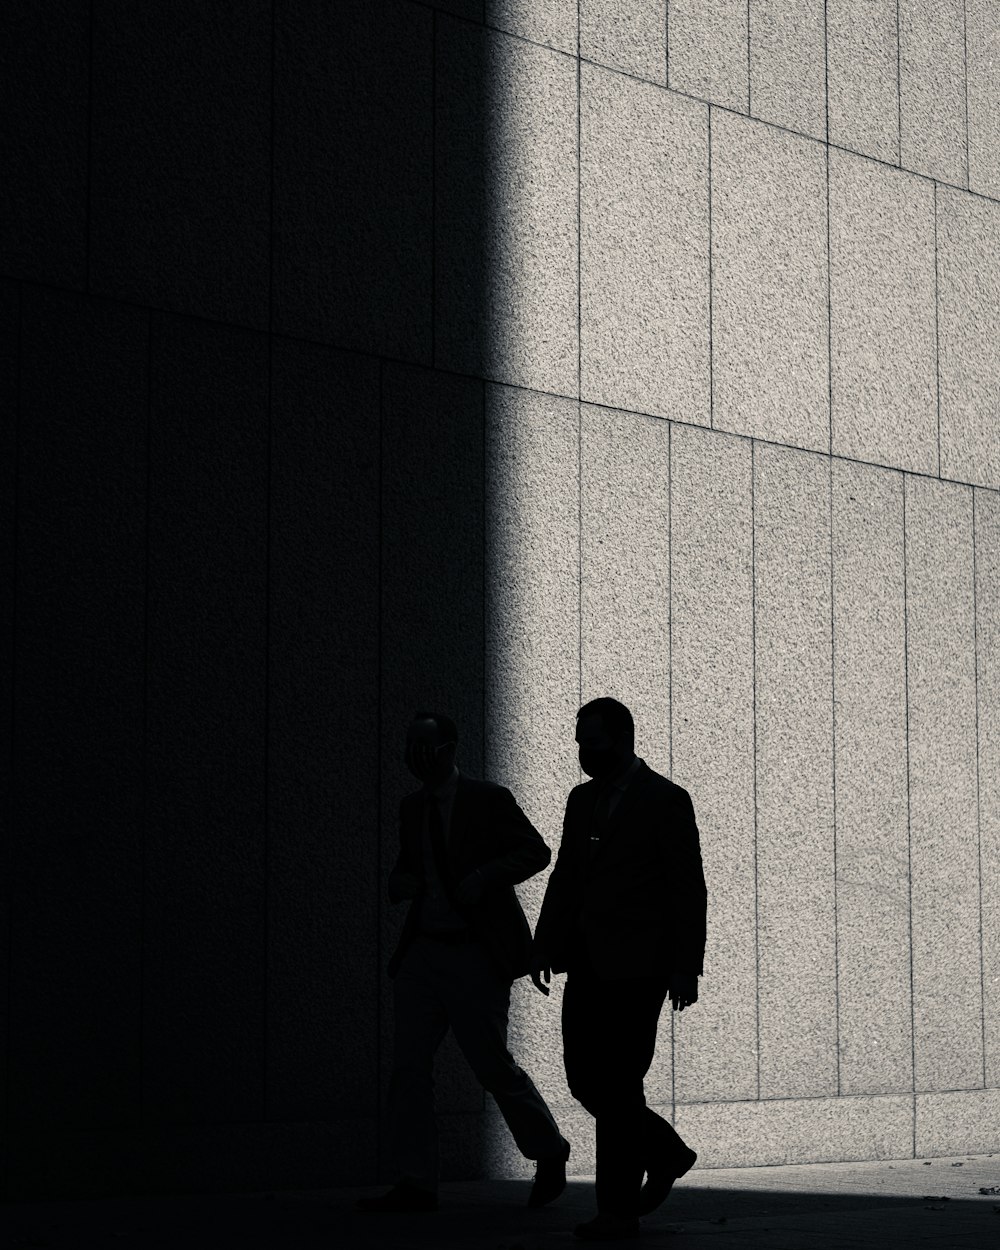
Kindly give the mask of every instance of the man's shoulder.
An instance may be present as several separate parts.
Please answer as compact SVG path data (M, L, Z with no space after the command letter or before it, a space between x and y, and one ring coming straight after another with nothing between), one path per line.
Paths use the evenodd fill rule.
M647 792L652 796L674 802L689 800L690 796L686 790L671 779L658 772L646 764L641 774Z

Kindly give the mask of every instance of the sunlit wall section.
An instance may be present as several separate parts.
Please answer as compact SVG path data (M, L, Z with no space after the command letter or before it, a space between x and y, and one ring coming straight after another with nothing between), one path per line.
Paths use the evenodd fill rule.
M636 713L638 754L692 793L709 890L708 946L699 1004L680 1018L664 1017L646 1091L699 1150L701 1166L884 1157L1000 1149L1000 999L997 673L1000 456L1000 226L996 18L987 4L650 0L596 0L528 6L488 3L490 87L487 176L487 409L487 769L513 788L556 851L564 796L577 777L572 748L573 704L602 693L621 697ZM559 988L545 1001L525 982L514 989L512 1039L575 1141L575 1169L590 1164L590 1124L568 1103L559 1061ZM520 890L533 920L545 873ZM500 1166L524 1170L497 1133Z

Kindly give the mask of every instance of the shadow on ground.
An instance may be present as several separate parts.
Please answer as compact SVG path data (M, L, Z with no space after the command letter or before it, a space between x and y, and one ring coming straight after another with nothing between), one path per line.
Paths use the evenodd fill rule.
M273 1248L277 1250L421 1250L445 1246L451 1250L541 1250L581 1244L571 1234L573 1224L593 1214L593 1188L590 1178L573 1178L559 1201L537 1213L523 1207L529 1187L526 1181L482 1181L445 1185L439 1212L416 1216L362 1216L353 1210L357 1196L377 1191L372 1188L272 1194L127 1198L7 1204L0 1229L0 1240L13 1248L46 1247L55 1250L116 1246L203 1250ZM643 1222L640 1246L721 1250L811 1250L815 1247L890 1250L915 1247L980 1250L1000 1244L1000 1193L980 1193L980 1189L1000 1189L1000 1159L980 1157L959 1161L943 1160L853 1165L813 1165L697 1172L678 1185L665 1208Z

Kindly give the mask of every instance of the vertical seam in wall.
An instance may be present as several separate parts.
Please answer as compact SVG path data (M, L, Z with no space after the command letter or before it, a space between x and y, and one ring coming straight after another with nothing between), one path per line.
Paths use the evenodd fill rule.
M755 926L755 1019L756 1099L760 1100L760 989L758 826L757 749L757 679L756 656L756 536L755 485L755 452L756 440L751 437L751 477L750 481L751 507L751 528L752 678L753 767L754 833L754 904Z
M912 878L911 781L909 693L908 565L906 500L907 492L907 476L905 472L901 474L904 617L904 699L906 742L907 792L907 851L908 927L911 1021L912 1156L916 1158L916 1124L917 1108L915 1056L915 1000L914 995Z
M94 0L90 0L88 7L87 83L86 135L85 213L84 268L84 290L89 292L91 283L91 214L92 180L93 127L94 57L93 53L95 20L94 15Z
M962 8L963 28L963 60L964 82L965 130L966 186L971 189L971 169L970 146L969 111L968 55L967 50L967 2L963 0Z
M376 841L377 918L375 984L381 986L381 972L383 964L383 932L385 901L385 888L383 882L383 848L384 826L383 782L383 633L384 541L383 513L384 509L384 359L378 358L378 421L376 457L377 488L376 647L376 801L375 805ZM376 996L376 1076L374 1100L376 1178L383 1176L384 1157L381 1106L381 1093L383 1085L383 1030L384 1026L383 993L381 987Z
M751 106L751 0L747 0L746 8L747 26L747 55L746 59L747 67L747 115L752 117Z
M148 311L147 319L145 446L143 633L143 669L141 703L142 713L142 766L140 804L140 851L139 892L140 906L139 929L139 1017L138 1026L139 1072L138 1120L141 1127L145 1121L144 1093L145 1089L145 999L146 977L145 927L146 911L146 880L149 814L149 699L151 536L152 433L154 352L153 341L154 312Z
M830 147L828 142L825 146L826 237L827 318L827 355L828 377L828 440L829 456L833 456L833 419L832 396L832 259L830 193Z
M983 1088L987 1086L985 1011L985 961L983 935L981 813L979 680L977 564L976 488L971 486L972 506L973 620L976 753L976 813L979 903L981 1029Z
M668 549L667 553L668 669L668 766L671 780L674 772L673 755L673 640L672 566L673 546L672 521L672 422L667 420L667 535ZM675 1013L671 1010L671 1117L676 1119L676 1038Z
M939 311L939 265L938 242L938 185L936 180L933 184L934 249L935 305L935 361L937 448L937 474L940 479L942 473L941 454L941 405L940 360Z
M670 43L669 34L670 12L670 0L665 0L664 15L665 81L665 86L669 89L670 84L669 63L669 51Z
M576 69L577 95L577 527L578 551L577 589L578 593L577 614L578 638L578 707L583 703L583 543L582 520L582 230L581 226L582 208L582 70L581 47L581 2L577 0L577 46Z
M707 154L708 170L707 175L708 197L708 333L710 428L714 428L714 345L713 322L714 314L713 295L713 202L712 181L713 177L712 160L712 105L707 103Z
M829 64L828 41L828 2L824 0L823 12L824 22L824 111L825 140L828 146L830 139L829 114Z
M264 1121L268 1120L268 1035L270 985L269 974L270 937L269 878L270 823L271 655L271 568L274 324L275 148L276 23L275 6L273 1L270 7L269 162L268 313L267 364L267 420L265 437L264 642L264 729L263 752L262 940L263 954L262 997L262 1059L261 1114Z
M17 793L17 773L16 730L18 591L19 504L21 415L23 404L23 317L24 287L20 282L17 286L17 306L15 340L15 394L12 509L12 579L11 624L9 737L10 789L10 827L6 841L6 864L8 888L12 890L8 900L6 968L6 1013L7 1035L4 1053L4 1093L1 1123L6 1127L11 1121L11 1042L14 1032L12 1002L15 897L12 887L15 880L15 830L20 812ZM7 1147L0 1151L0 1195L7 1196L10 1190L9 1179L10 1157L9 1134L4 1133Z
M829 522L830 544L829 553L831 693L832 723L831 756L833 862L834 977L836 1087L837 1096L841 1094L839 987L839 940L838 873L837 746L835 616L834 539L833 454L828 458L829 472Z
M582 401L582 64L580 38L580 18L581 2L577 0L577 46L576 69L577 104L577 178L576 183L577 215L577 399Z
M901 85L901 39L900 16L900 0L896 0L896 7L897 81L897 165L902 169L902 108Z
M437 75L436 71L438 36L437 9L432 9L431 17L431 172L430 291L430 362L432 368L436 368L437 276L437 234L436 211L437 157L436 134L437 104Z

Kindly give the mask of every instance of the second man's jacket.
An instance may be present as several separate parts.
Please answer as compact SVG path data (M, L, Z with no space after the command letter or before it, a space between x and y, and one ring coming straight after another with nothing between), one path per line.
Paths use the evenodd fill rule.
M706 934L706 889L693 806L688 792L641 762L607 823L595 824L594 813L604 785L593 779L572 789L568 797L560 849L549 879L535 936L532 964L565 972L574 960L584 954L600 978L663 976L672 973L702 974Z

